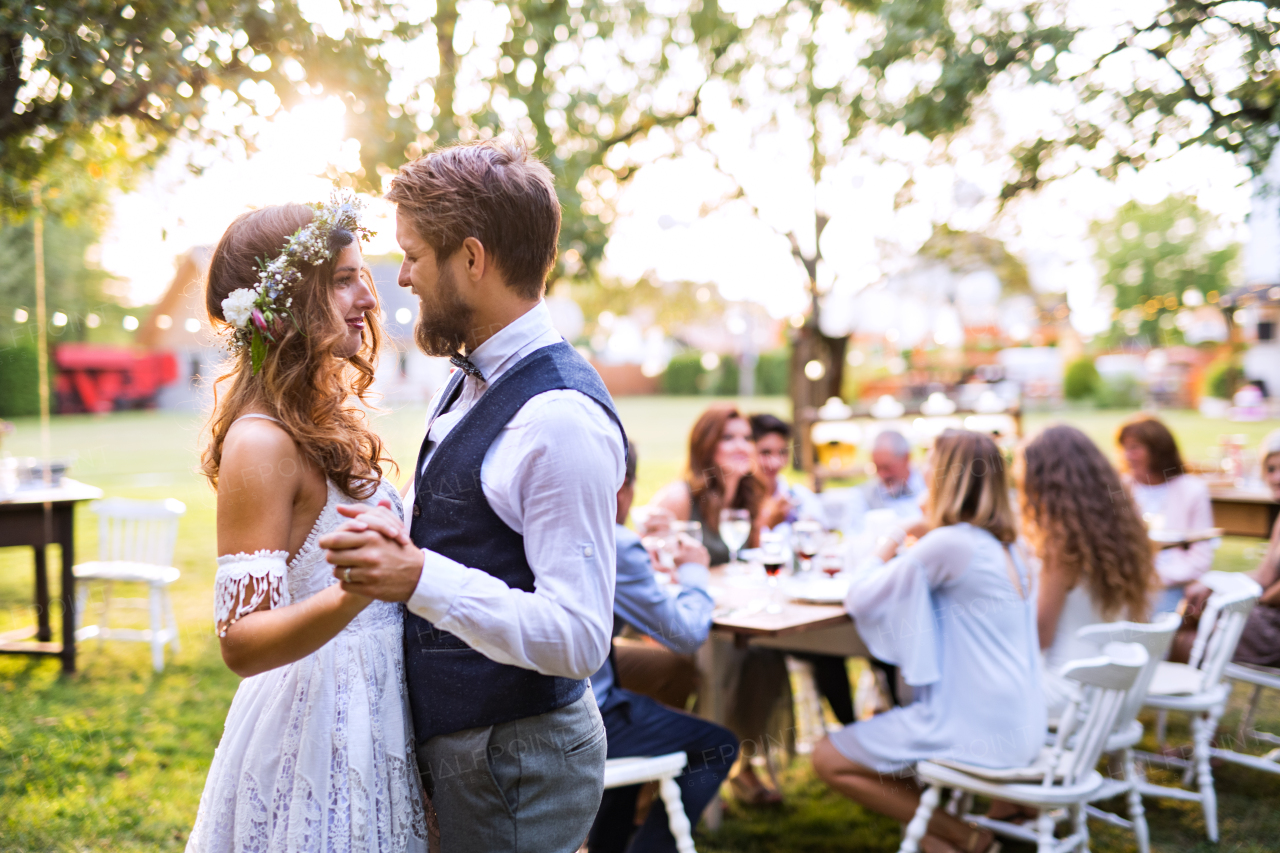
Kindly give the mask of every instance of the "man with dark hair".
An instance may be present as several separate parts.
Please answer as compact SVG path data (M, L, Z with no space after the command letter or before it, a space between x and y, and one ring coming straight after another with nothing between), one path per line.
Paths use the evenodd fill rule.
M790 461L792 449L791 439L792 429L788 423L772 414L763 413L750 416L749 420L756 449L758 465L769 490L769 498L762 509L763 527L776 528L803 519L819 521L826 527L825 516L821 503L813 492L801 486L790 483L780 474Z
M383 508L341 507L354 522L321 541L345 589L364 596L405 603L405 664L421 774L438 816L441 846L450 853L500 850L557 853L575 850L586 837L601 801L606 744L604 725L588 680L608 657L613 620L616 496L624 477L625 436L611 399L597 373L554 329L542 295L556 252L560 213L550 172L519 144L495 140L443 149L401 167L387 197L397 204L396 238L405 255L398 282L421 300L415 339L425 353L449 356L457 368L433 401L403 520Z
M650 756L682 751L689 756L685 772L677 778L685 813L694 825L728 774L737 756L738 740L727 728L661 704L647 695L623 688L613 655L592 677L592 685L607 729L609 757ZM634 495L636 459L634 446L628 446L626 479L617 496L617 582L614 606L615 634L625 624L658 641L674 653L692 654L706 641L715 605L706 589L709 579L707 550L700 544L682 535L673 549L680 592L672 597L658 584L651 558L637 534L624 526ZM634 819L639 785L606 791L589 839L589 853L653 853L677 850L663 802L656 800L638 831Z

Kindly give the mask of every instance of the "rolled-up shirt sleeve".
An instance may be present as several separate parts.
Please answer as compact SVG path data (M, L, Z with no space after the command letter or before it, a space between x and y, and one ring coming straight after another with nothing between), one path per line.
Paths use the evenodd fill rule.
M488 450L481 471L481 487L494 512L524 539L525 556L534 576L534 591L516 590L483 570L471 568L424 548L424 568L408 609L495 661L565 678L588 678L604 663L610 646L615 575L615 524L617 491L623 479L624 457L621 431L599 404L577 391L552 391L536 396L523 406Z

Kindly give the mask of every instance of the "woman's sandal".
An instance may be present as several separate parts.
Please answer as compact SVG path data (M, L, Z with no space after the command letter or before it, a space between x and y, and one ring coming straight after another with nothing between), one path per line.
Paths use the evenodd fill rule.
M781 792L772 789L760 783L754 786L749 785L739 776L734 776L729 779L731 789L736 800L744 805L755 807L775 806L781 804L783 800Z

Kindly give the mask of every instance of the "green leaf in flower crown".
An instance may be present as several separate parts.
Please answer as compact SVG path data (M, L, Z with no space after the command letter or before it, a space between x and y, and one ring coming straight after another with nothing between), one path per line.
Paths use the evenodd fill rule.
M255 327L252 334L251 345L251 359L252 373L255 375L259 372L265 359L266 351L266 345L258 329Z

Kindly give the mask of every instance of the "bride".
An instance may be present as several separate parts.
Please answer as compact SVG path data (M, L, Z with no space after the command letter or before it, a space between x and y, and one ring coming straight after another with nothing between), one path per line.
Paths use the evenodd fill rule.
M187 847L189 853L232 851L419 851L427 849L423 802L404 685L401 607L342 591L316 540L343 522L335 506L353 501L401 503L394 487L382 477L383 447L357 406L374 379L373 358L379 343L376 301L357 238L365 236L355 202L337 196L328 206L282 205L240 215L225 232L212 256L206 296L209 313L227 331L232 363L215 405L201 467L217 491L218 566L215 590L216 625L225 664L244 678L232 702Z

